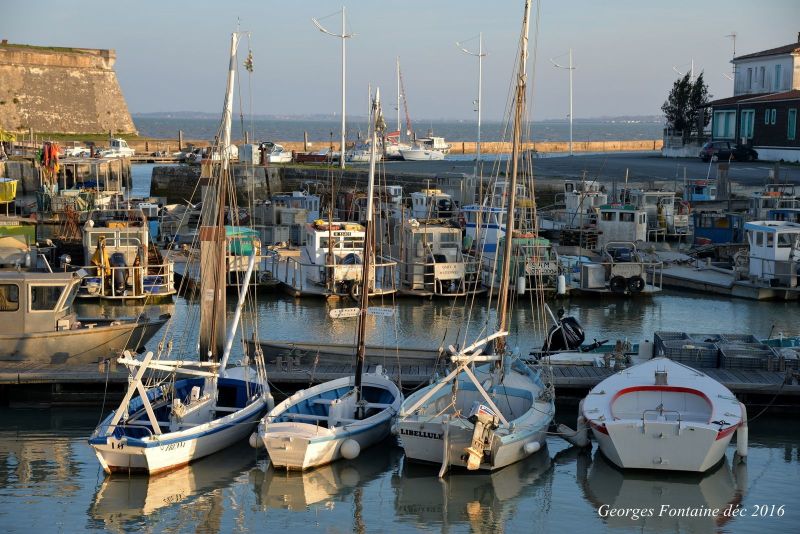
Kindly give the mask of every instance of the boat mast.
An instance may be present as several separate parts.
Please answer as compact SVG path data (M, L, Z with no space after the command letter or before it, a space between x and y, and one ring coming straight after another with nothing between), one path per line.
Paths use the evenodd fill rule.
M525 3L520 52L520 61L518 72L515 100L515 109L513 130L510 181L508 185L508 199L506 209L506 225L500 290L497 313L498 317L498 331L507 331L507 315L513 234L514 230L515 202L520 146L521 126L525 102L526 84L526 69L528 45L529 20L531 5L530 0L526 0ZM505 347L505 338L497 338L496 348L498 353L502 353Z
M364 257L362 264L360 312L358 322L357 357L355 378L356 400L360 401L362 397L361 392L362 377L365 358L366 321L370 284L370 274L372 269L373 239L374 234L373 225L374 184L376 161L377 129L383 129L380 125L382 120L380 109L380 93L378 87L372 109L372 115L373 120L371 132L370 159L367 196L367 209L365 227ZM359 408L358 418L362 418L361 408Z
M201 294L199 355L201 360L209 359L216 360L223 355L226 335L226 278L227 272L226 259L225 210L227 187L230 168L230 155L232 111L236 65L236 52L238 44L238 33L232 33L231 48L226 93L223 108L221 134L217 147L221 159L219 175L216 183L210 183L205 195L203 209L205 213L200 232L201 251L200 260ZM213 153L212 149L212 158L209 165L213 166ZM216 187L216 192L212 193L212 187Z

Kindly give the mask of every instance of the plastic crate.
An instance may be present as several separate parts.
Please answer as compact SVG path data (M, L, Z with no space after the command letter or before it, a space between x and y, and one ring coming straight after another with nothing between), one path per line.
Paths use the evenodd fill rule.
M727 344L723 343L718 345L719 349L720 367L729 369L750 370L768 369L771 359L775 358L775 352L769 347L760 343L744 344L746 343L737 343Z
M654 355L664 355L664 341L673 341L677 340L682 341L692 341L689 336L689 335L684 332L664 331L654 332Z
M712 343L698 343L688 339L686 340L671 340L663 341L661 354L673 360L695 368L716 368L718 364L718 349L716 345Z
M690 333L689 336L692 340L698 343L719 343L724 342L723 335L715 333L714 334L708 333Z
M768 369L774 371L784 372L788 369L797 371L800 370L800 353L797 349L789 348L774 348L773 351L776 355L770 361L768 365Z
M732 343L757 344L761 342L754 336L750 334L734 334L726 333L721 335L724 343Z

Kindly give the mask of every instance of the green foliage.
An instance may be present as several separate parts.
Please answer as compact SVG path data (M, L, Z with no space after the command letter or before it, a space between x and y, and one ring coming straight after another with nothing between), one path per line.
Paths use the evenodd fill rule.
M708 92L708 87L704 80L702 72L693 83L689 73L675 81L666 101L661 108L665 115L669 127L677 131L682 131L685 142L694 133L701 135L705 126L709 123L711 115L707 105L711 96Z

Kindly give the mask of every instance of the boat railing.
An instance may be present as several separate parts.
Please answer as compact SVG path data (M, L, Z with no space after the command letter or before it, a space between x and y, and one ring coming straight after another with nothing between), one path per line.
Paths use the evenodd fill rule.
M800 268L800 261L793 259L783 260L779 260L772 258L757 256L749 256L749 271L751 278L770 284L770 285L777 284L781 287L797 287L800 276L798 276L798 268ZM757 270L755 267L761 267Z
M164 263L145 266L110 266L102 267L94 265L82 267L88 274L83 279L79 295L85 298L91 297L116 299L133 298L143 298L149 296L155 296L170 295L175 293L174 277L174 264L170 260Z
M410 261L404 262L392 259L400 266L401 284L407 285L410 289L430 292L437 296L447 296L451 297L467 295L480 290L480 262L472 256L464 255L460 261L453 262L421 261ZM421 283L416 281L421 277Z
M277 254L271 257L271 271L275 277L297 290L303 290L310 284L315 283L306 279L311 270L317 270L321 273L320 281L332 271L335 282L361 280L361 263L344 265L339 263L316 264L309 262L303 262L298 258L290 256L282 256ZM373 279L374 277L373 288L384 292L396 289L395 274L397 263L394 259L379 256L372 265Z

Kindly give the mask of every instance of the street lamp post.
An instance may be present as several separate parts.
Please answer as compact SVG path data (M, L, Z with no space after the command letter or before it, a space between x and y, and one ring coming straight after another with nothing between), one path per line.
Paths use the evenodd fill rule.
M346 120L345 116L346 106L345 102L346 98L346 39L354 36L355 34L350 34L346 33L346 10L343 5L341 12L342 18L342 28L341 35L328 30L321 25L317 19L312 18L312 21L319 30L324 33L342 40L342 71L341 110L341 124L340 157L340 168L344 169L345 165L345 157L344 159L345 145Z
M569 61L568 66L564 66L557 63L552 59L550 60L553 65L558 68L569 70L569 138L570 136L569 145L569 155L573 156L573 72L575 69L573 62L572 47L569 50Z
M476 102L477 104L477 131L476 158L474 172L476 177L478 174L478 168L481 156L481 116L482 94L482 60L487 54L483 52L482 39L482 31L478 36L479 43L478 52L476 53L464 48L458 41L456 44L464 53L478 58L478 97Z

